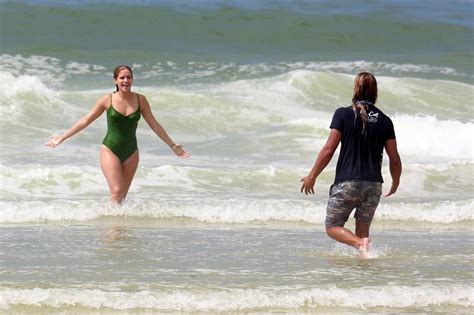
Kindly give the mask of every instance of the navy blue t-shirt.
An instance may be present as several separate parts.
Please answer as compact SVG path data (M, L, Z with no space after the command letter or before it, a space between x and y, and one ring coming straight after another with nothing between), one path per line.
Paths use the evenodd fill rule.
M367 111L367 119L366 130L364 134L362 133L363 125L361 121L360 114L355 118L352 106L338 108L335 112L330 127L339 130L342 134L341 143L341 147L336 169L335 183L343 181L356 179L379 182L383 182L381 171L384 146L387 140L396 138L392 120L376 107L371 104Z

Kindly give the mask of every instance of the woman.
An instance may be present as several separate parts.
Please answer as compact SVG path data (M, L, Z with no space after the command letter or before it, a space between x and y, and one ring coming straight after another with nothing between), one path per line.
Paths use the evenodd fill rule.
M83 129L95 120L106 110L108 130L100 148L100 164L109 186L111 202L121 204L126 197L139 162L139 156L135 132L141 115L153 131L172 149L177 156L185 158L189 156L188 152L181 145L174 143L163 128L154 117L146 97L131 91L133 83L133 73L131 68L125 65L120 65L114 69L114 77L116 88L115 93L107 94L100 98L89 113L78 121L67 131L61 135L53 135L46 145L50 147L55 147Z

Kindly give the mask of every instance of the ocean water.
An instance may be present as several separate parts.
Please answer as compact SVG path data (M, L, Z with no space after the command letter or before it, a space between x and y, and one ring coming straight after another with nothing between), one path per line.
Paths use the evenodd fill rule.
M473 17L474 3L470 1L123 1L29 1L0 1L0 107L1 121L0 188L0 312L41 313L291 313L391 312L472 313L474 302L474 204ZM379 107L393 119L404 169L398 193L381 201L372 228L373 249L368 260L358 259L355 250L328 239L323 229L329 187L333 181L337 155L317 180L314 197L300 194L300 178L307 174L329 133L329 124L335 108L350 105L354 75L361 71L372 71L379 81ZM156 117L176 142L184 144L192 158L178 160L141 119L137 133L141 160L126 203L120 207L109 205L107 185L99 167L99 147L106 130L105 115L54 150L43 146L51 134L63 132L90 109L99 97L113 90L112 72L116 64L132 65L135 75L134 90L147 96ZM385 155L383 173L387 191L391 178Z

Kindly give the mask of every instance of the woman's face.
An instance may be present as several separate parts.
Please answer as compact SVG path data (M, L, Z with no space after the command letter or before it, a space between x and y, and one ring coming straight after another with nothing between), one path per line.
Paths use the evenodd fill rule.
M130 91L133 83L133 77L131 72L127 69L122 69L118 74L117 78L115 79L115 83L118 87L119 91L128 92Z

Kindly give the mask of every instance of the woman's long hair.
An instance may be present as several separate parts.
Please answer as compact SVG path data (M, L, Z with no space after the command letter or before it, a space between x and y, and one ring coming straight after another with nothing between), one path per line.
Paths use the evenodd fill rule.
M132 70L129 66L125 65L118 65L114 70L113 75L114 79L118 79L117 78L121 70L125 70L123 69L129 70L133 79L133 72ZM116 85L116 92L119 91L118 85Z
M360 118L363 126L362 133L364 134L366 130L367 122L367 112L369 105L374 105L377 99L377 82L374 75L370 73L366 72L360 72L356 77L354 83L354 93L352 99L352 106L354 113L354 125L358 115L358 109L360 113Z

